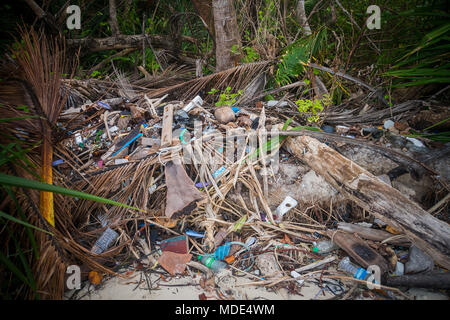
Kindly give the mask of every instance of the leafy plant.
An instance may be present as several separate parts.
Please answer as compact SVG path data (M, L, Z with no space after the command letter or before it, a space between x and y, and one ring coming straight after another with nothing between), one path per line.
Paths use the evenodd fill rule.
M275 76L275 81L280 85L286 85L291 83L293 78L297 78L304 70L304 65L307 64L311 57L317 54L326 37L326 29L324 28L315 34L307 38L298 40L285 48L285 52L280 60Z
M306 118L310 122L316 122L320 119L318 118L320 117L318 113L321 113L323 111L324 107L331 105L332 101L329 95L324 95L322 99L308 100L310 99L300 99L295 102L295 103L298 107L298 111L301 113L312 113L312 115Z
M403 87L430 84L431 83L450 83L450 65L449 61L450 57L450 22L445 24L427 33L417 47L400 58L398 63L392 67L392 70L383 74L386 76L392 76L402 80L392 86L395 87Z
M219 100L214 104L217 106L232 106L237 100L237 99L243 92L244 91L240 90L239 89L237 93L231 93L231 87L228 86L225 90L225 91L219 94ZM218 89L213 88L207 93L210 94L215 95L218 93Z

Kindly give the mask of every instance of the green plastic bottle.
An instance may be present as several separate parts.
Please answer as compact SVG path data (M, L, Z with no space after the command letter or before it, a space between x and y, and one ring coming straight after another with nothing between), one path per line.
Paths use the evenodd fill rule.
M198 258L199 261L210 269L214 271L214 272L218 272L226 268L227 266L227 264L226 263L219 260L216 260L214 257L210 256L205 256L199 255Z

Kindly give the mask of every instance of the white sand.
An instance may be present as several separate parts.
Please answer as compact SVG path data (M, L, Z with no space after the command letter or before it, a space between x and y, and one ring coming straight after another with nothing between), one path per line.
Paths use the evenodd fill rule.
M141 272L136 272L127 279L123 279L116 277L104 280L102 284L97 288L85 282L85 287L76 295L83 300L200 300L199 295L204 294L208 300L219 300L219 295L211 282L216 281L217 287L221 288L221 292L229 298L240 300L268 299L273 300L309 300L315 297L319 300L326 299L333 297L331 293L325 290L325 296L323 293L317 294L321 289L313 283L306 282L300 293L304 296L288 294L286 290L282 289L275 292L262 286L247 285L239 286L239 284L244 284L256 281L247 277L237 277L219 274L215 278L210 280L210 285L204 288L199 284L202 276L198 274L194 274L194 279L190 276L183 276L175 277L166 282L160 279L157 286L156 282L160 277L156 274L151 274L152 287L151 291L147 290L147 284L144 277L138 288L136 288L141 276ZM70 296L71 292L67 292L66 297Z

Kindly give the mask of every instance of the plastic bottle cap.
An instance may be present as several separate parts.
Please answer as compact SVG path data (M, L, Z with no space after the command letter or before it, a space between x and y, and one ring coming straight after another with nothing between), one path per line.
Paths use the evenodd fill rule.
M313 252L316 253L318 252L318 247L316 246L314 247L313 248Z

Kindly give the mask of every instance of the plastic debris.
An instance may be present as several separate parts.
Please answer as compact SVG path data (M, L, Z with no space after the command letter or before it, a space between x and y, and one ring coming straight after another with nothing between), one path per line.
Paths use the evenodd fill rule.
M361 280L365 280L370 276L364 268L358 267L350 262L350 258L348 257L344 257L340 262L338 266L339 269L346 272L350 274L355 278Z
M99 285L101 282L103 278L102 274L96 271L90 271L88 277L89 281L94 285Z
M390 120L386 120L383 125L384 129L388 129L394 126L395 122L394 124L394 121Z
M119 234L110 228L108 227L101 236L95 243L91 250L91 252L95 254L99 254L103 252L108 249L113 242L118 238Z
M321 129L325 132L328 133L334 133L335 131L334 127L327 125L323 125Z
M211 256L201 255L199 255L198 258L199 261L210 269L217 273L218 272L219 272L227 267L227 264L224 262L218 260Z
M161 241L160 246L161 250L164 252L168 251L181 254L186 254L189 252L188 247L188 238L184 235L179 235L181 236L174 237Z
M59 159L57 160L56 160L52 162L52 166L56 166L61 164L65 162L63 161L65 160Z
M192 230L186 230L186 235L193 237L199 238L203 238L205 235L202 233L196 232Z
M186 268L186 264L192 259L192 254L182 254L169 251L163 251L162 255L159 257L158 262L162 267L172 275L180 274L184 273Z
M289 196L287 196L283 201L277 208L276 210L276 214L277 216L276 221L280 221L282 220L284 215L297 205L298 203L296 200Z
M187 113L195 107L202 106L203 102L202 98L199 96L197 96L183 108L183 112L184 111Z
M313 243L314 247L313 248L313 252L316 253L322 254L326 254L330 252L339 248L335 243L331 241L323 240L324 241L314 242Z
M408 260L405 264L405 274L412 274L421 273L425 272L432 271L434 266L434 263L430 256L425 253L417 247L413 245L409 250Z
M223 245L218 247L214 253L214 257L217 259L221 260L225 260L223 259L228 256L230 251L231 243L226 243Z

